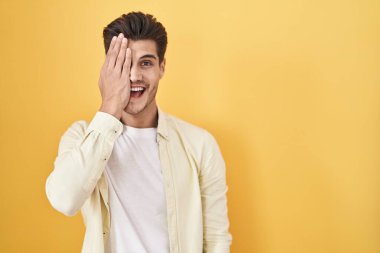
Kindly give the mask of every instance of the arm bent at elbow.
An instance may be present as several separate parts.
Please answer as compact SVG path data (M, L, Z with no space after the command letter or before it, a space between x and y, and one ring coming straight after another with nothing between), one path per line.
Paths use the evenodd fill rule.
M96 184L104 170L107 161L111 154L113 147L115 141L122 131L122 123L111 115L103 112L97 112L95 116L87 128L86 121L78 121L72 124L69 129L65 132L60 141L58 155L54 162L54 169L47 178L45 186L46 194L49 201L54 208L60 212L68 216L73 216L78 212L95 188Z

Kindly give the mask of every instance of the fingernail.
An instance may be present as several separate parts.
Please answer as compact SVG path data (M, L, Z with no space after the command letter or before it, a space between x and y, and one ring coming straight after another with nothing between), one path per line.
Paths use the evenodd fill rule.
M120 38L124 37L123 33L120 33L118 37Z

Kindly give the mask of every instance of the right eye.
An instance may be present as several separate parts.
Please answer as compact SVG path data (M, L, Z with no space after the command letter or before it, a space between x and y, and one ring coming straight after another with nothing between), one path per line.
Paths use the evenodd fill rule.
M149 61L142 61L141 64L143 66L150 66L153 64Z

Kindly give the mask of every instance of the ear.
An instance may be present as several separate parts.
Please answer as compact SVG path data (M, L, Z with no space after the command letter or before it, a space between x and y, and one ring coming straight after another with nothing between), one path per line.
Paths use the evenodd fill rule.
M160 79L164 76L165 70L166 58L164 58L159 67L160 69L160 74L159 72L160 78Z

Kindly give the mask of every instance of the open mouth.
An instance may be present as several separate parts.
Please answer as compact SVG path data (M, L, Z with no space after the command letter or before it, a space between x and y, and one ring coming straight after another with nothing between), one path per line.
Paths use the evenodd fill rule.
M133 98L138 98L145 92L146 88L142 87L132 87L131 90L130 96Z

